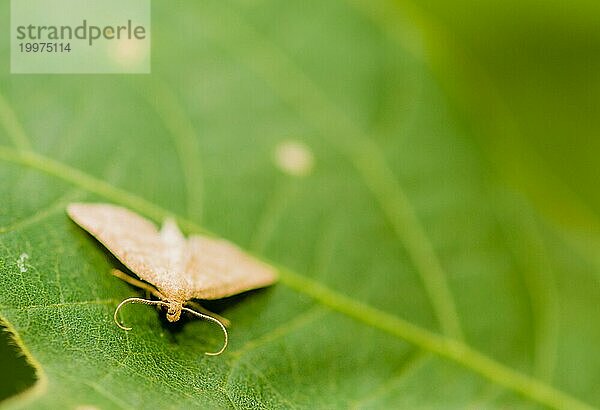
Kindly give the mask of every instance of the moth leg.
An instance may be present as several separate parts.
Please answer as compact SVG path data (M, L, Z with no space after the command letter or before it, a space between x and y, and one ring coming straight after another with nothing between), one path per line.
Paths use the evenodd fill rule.
M205 308L198 303L193 301L188 301L184 303L193 309L206 315L211 316L217 319L221 322L222 322L225 327L229 327L231 322L227 319L221 316L220 315L210 311Z
M155 288L147 283L137 279L117 269L113 269L112 272L113 275L126 282L129 284L144 290L148 292L156 297L161 300L166 300L165 296Z

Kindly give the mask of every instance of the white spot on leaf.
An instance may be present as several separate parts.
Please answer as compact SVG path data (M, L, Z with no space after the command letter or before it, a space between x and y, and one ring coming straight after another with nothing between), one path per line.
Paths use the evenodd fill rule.
M144 46L142 42L134 40L122 39L110 44L108 51L109 56L120 66L124 68L131 69L141 66L143 62L147 59L148 49Z
M311 173L314 166L314 157L312 152L308 146L301 142L291 140L280 143L275 150L275 160L278 167L285 173L295 176L305 176Z
M29 255L26 253L22 253L19 257L17 261L17 266L20 272L22 273L26 273L28 270L27 265L26 267L26 262L29 258Z

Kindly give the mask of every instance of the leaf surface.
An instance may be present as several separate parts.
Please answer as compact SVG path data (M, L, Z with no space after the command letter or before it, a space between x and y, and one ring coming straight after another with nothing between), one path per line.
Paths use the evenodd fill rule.
M423 39L391 33L376 12L388 2L361 3L352 1L252 2L210 0L199 3L154 2L152 76L13 76L2 82L0 153L0 315L39 374L36 387L3 403L6 408L150 408L585 408L600 405L600 330L596 322L600 293L596 263L566 246L564 231L540 216L529 200L496 174L427 63L427 44ZM125 333L112 323L113 310L122 299L144 294L109 274L119 263L65 215L66 204L73 201L101 201L121 204L158 222L173 214L187 233L210 231L281 267L281 284L208 305L231 320L230 347L221 357L203 355L221 344L221 333L212 324L191 320L172 326L148 306L127 306L122 318L134 330ZM277 149L288 140L301 142L315 162L310 174L301 178L287 173ZM411 26L399 16L397 27Z

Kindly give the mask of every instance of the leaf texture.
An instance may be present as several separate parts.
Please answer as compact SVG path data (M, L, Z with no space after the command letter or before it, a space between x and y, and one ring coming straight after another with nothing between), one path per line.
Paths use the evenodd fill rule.
M0 315L39 376L33 388L2 403L3 408L278 408L592 408L600 405L600 328L596 322L600 293L597 262L570 247L566 230L542 216L533 202L495 172L469 127L463 123L427 61L428 44L410 35L412 22L400 10L392 32L377 12L397 8L393 2L324 1L254 2L208 0L201 2L153 2L153 74L149 76L5 76L0 87ZM131 306L122 313L134 330L125 333L112 323L112 311L122 299L142 293L109 274L119 262L67 218L64 207L74 201L118 203L158 222L173 214L186 234L213 232L278 267L281 284L209 305L231 320L230 349L217 359L202 354L220 344L221 334L210 325L193 319L172 327L148 306ZM289 175L276 154L282 143L299 140L315 160L307 176Z

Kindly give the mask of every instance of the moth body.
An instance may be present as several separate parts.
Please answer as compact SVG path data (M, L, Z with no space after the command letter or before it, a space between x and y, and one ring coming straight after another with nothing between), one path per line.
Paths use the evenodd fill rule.
M125 330L131 330L118 323L117 318L119 308L128 303L139 303L167 307L166 317L169 322L179 321L182 310L217 324L223 329L225 340L223 348L212 355L220 354L227 345L227 333L223 318L218 319L205 310L201 313L190 308L193 299L209 300L222 298L273 284L278 279L275 270L270 266L248 255L236 246L224 240L202 235L192 235L186 238L172 218L166 218L160 230L150 221L124 208L108 204L95 204L73 203L68 206L67 213L74 221L98 240L121 262L141 279L130 278L119 270L115 275L129 283L145 289L159 299L154 300L132 297L121 302L115 311L114 318L118 326Z

